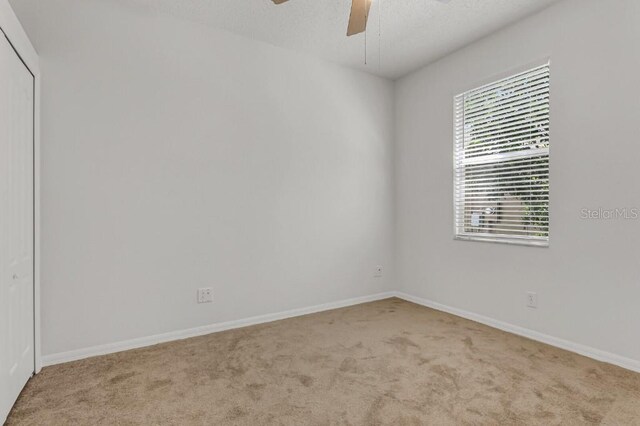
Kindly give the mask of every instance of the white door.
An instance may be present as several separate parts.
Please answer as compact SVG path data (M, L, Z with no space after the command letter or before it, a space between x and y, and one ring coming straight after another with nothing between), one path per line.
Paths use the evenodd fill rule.
M34 241L33 130L34 126L33 77L0 31L0 423L3 422L19 394L34 371Z

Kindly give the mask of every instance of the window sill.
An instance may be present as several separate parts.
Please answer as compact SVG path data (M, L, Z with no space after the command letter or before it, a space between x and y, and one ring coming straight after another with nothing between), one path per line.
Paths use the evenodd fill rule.
M486 236L477 236L465 234L460 235L455 235L454 240L483 242L498 243L514 245L520 245L536 247L549 247L549 241L544 239L523 238L511 237L502 237L498 236L494 237Z

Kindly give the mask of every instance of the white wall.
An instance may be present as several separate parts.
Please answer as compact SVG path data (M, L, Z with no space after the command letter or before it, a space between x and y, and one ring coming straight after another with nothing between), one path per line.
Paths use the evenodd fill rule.
M640 2L633 0L568 0L473 44L397 82L396 130L397 188L397 265L401 289L410 294L640 361L640 220L581 221L581 208L640 208L640 141L638 130L640 111ZM547 249L453 240L452 177L452 103L454 95L487 79L546 57L551 57L551 247ZM536 311L525 307L525 291L537 291L540 305Z
M43 75L42 218L42 281L43 349L44 355L395 289L640 361L640 261L640 221L581 221L581 208L640 207L637 161L640 155L636 125L640 112L640 25L640 2L629 0L567 0L476 43L395 83L395 121L392 83L223 32L126 7L126 1L73 0L17 0L11 1L40 54ZM456 94L490 78L548 56L552 61L552 247L544 249L452 240L452 98ZM212 285L216 302L211 305L196 305L195 289ZM525 291L538 291L539 309L525 308ZM383 263L386 277L373 279L373 267ZM397 245L398 281L394 280L394 240Z
M42 108L42 350L45 355L375 293L390 289L393 272L393 83L203 26L127 8L125 2L89 0L19 0L11 2L40 54L43 79ZM215 304L196 305L196 288L213 286ZM375 266L385 265L385 278L374 278Z

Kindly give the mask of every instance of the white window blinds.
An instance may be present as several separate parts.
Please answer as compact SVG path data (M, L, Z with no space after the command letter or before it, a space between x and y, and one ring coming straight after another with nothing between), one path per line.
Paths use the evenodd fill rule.
M549 63L541 66L461 94L455 97L454 208L455 236L459 239L493 241L548 246L549 235Z

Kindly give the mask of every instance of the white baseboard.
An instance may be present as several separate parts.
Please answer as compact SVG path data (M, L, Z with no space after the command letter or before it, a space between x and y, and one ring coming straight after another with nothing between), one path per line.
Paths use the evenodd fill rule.
M394 295L398 298L440 311L448 313L480 323L514 334L518 335L553 346L585 356L600 361L616 365L629 370L640 372L640 360L636 360L570 341L511 324L478 314L445 305L426 299L414 296L401 292L395 292Z
M625 368L633 371L640 372L640 361L618 355L511 324L478 314L438 303L430 300L407 294L403 292L391 291L368 296L354 298L307 307L231 321L212 324L204 326L118 342L43 356L42 361L44 366L48 366L147 346L233 329L319 312L395 297L440 311L448 313L553 346L573 352L596 360L605 362Z
M118 342L48 355L42 357L43 366L48 366L82 359L102 355L134 349L166 342L204 335L216 332L250 326L323 311L331 310L363 303L395 297L395 292L385 292L372 295L354 298L275 313L207 325L184 330L176 331Z

